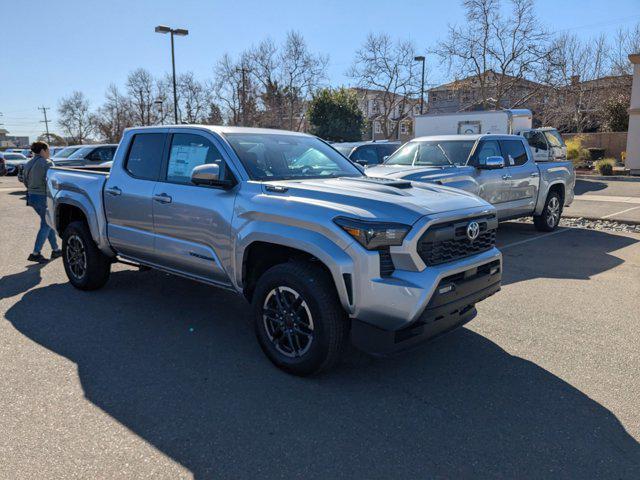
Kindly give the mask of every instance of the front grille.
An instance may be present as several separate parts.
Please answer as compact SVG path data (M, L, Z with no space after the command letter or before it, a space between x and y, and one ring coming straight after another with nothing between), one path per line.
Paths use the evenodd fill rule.
M418 242L418 253L426 265L433 266L458 260L469 256L487 251L495 246L497 223L495 216L472 219L431 226ZM477 221L480 227L480 234L473 242L466 237L466 227L471 220Z
M391 255L389 247L379 249L380 265L380 277L386 277L391 276L395 269Z

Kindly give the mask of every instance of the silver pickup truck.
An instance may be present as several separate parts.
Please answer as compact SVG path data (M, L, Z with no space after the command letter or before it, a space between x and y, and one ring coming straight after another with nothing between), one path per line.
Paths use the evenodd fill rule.
M557 227L564 207L572 203L574 196L575 174L572 163L568 161L535 162L528 143L524 137L516 135L487 135L456 135L419 137L407 143L384 161L383 165L366 169L366 174L372 177L382 177L432 183L454 187L476 194L496 207L499 220L528 216L532 216L537 230L552 231Z
M445 187L385 179L370 179L329 145L309 135L281 131L232 127L175 126L127 129L108 172L53 167L48 174L48 220L62 238L64 267L71 284L82 290L98 289L107 282L112 262L121 261L161 270L243 294L253 307L256 335L264 352L276 366L297 375L311 374L335 364L350 337L356 346L373 353L388 353L456 328L476 316L475 304L500 289L501 255L494 245L497 222L495 209L477 196Z

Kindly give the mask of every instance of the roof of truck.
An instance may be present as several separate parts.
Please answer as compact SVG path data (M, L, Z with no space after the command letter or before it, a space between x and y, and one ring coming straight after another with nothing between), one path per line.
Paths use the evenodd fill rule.
M452 134L450 135L438 135L417 137L410 141L476 141L480 139L490 139L492 138L499 139L507 137L507 138L511 137L522 138L520 135L500 134Z
M140 127L133 127L126 130L159 129L202 129L209 130L221 135L239 133L252 134L278 134L287 135L310 136L306 133L275 129L248 127L229 126L213 125L186 124L179 125L160 125Z

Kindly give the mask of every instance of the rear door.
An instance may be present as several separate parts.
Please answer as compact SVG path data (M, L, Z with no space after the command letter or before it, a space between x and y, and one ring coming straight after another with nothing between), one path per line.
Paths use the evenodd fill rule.
M524 142L520 138L500 140L500 144L510 177L509 181L508 200L508 216L526 215L530 215L534 209L537 198L540 178L539 177L539 171L537 166L527 153Z
M144 132L133 136L122 164L111 170L105 186L104 200L108 226L108 237L111 244L119 253L131 258L153 263L157 261L154 250L154 236L152 202L153 192L161 171L167 134L156 132Z
M171 134L167 157L160 180L155 186L153 208L156 237L156 250L161 264L176 271L212 282L227 285L231 283L223 265L229 265L232 253L230 238L231 222L237 187L226 189L191 184L190 178L193 167L214 162L220 166L221 179L232 177L227 160L222 154L223 148L214 136L197 130L187 131L180 129Z
M485 200L495 206L500 217L506 216L509 206L509 189L510 185L508 179L509 175L508 166L501 169L490 170L475 168L473 175L478 185L478 195ZM482 159L497 156L501 158L502 154L498 140L483 140L478 145L468 165L478 166Z

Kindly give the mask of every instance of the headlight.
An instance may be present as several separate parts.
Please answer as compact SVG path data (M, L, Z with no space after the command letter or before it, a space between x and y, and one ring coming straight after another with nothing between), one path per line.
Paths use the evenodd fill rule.
M335 217L334 222L355 239L365 248L369 250L375 250L384 247L401 245L404 239L411 227L407 225L397 223L379 222L371 222L362 220L343 217Z

